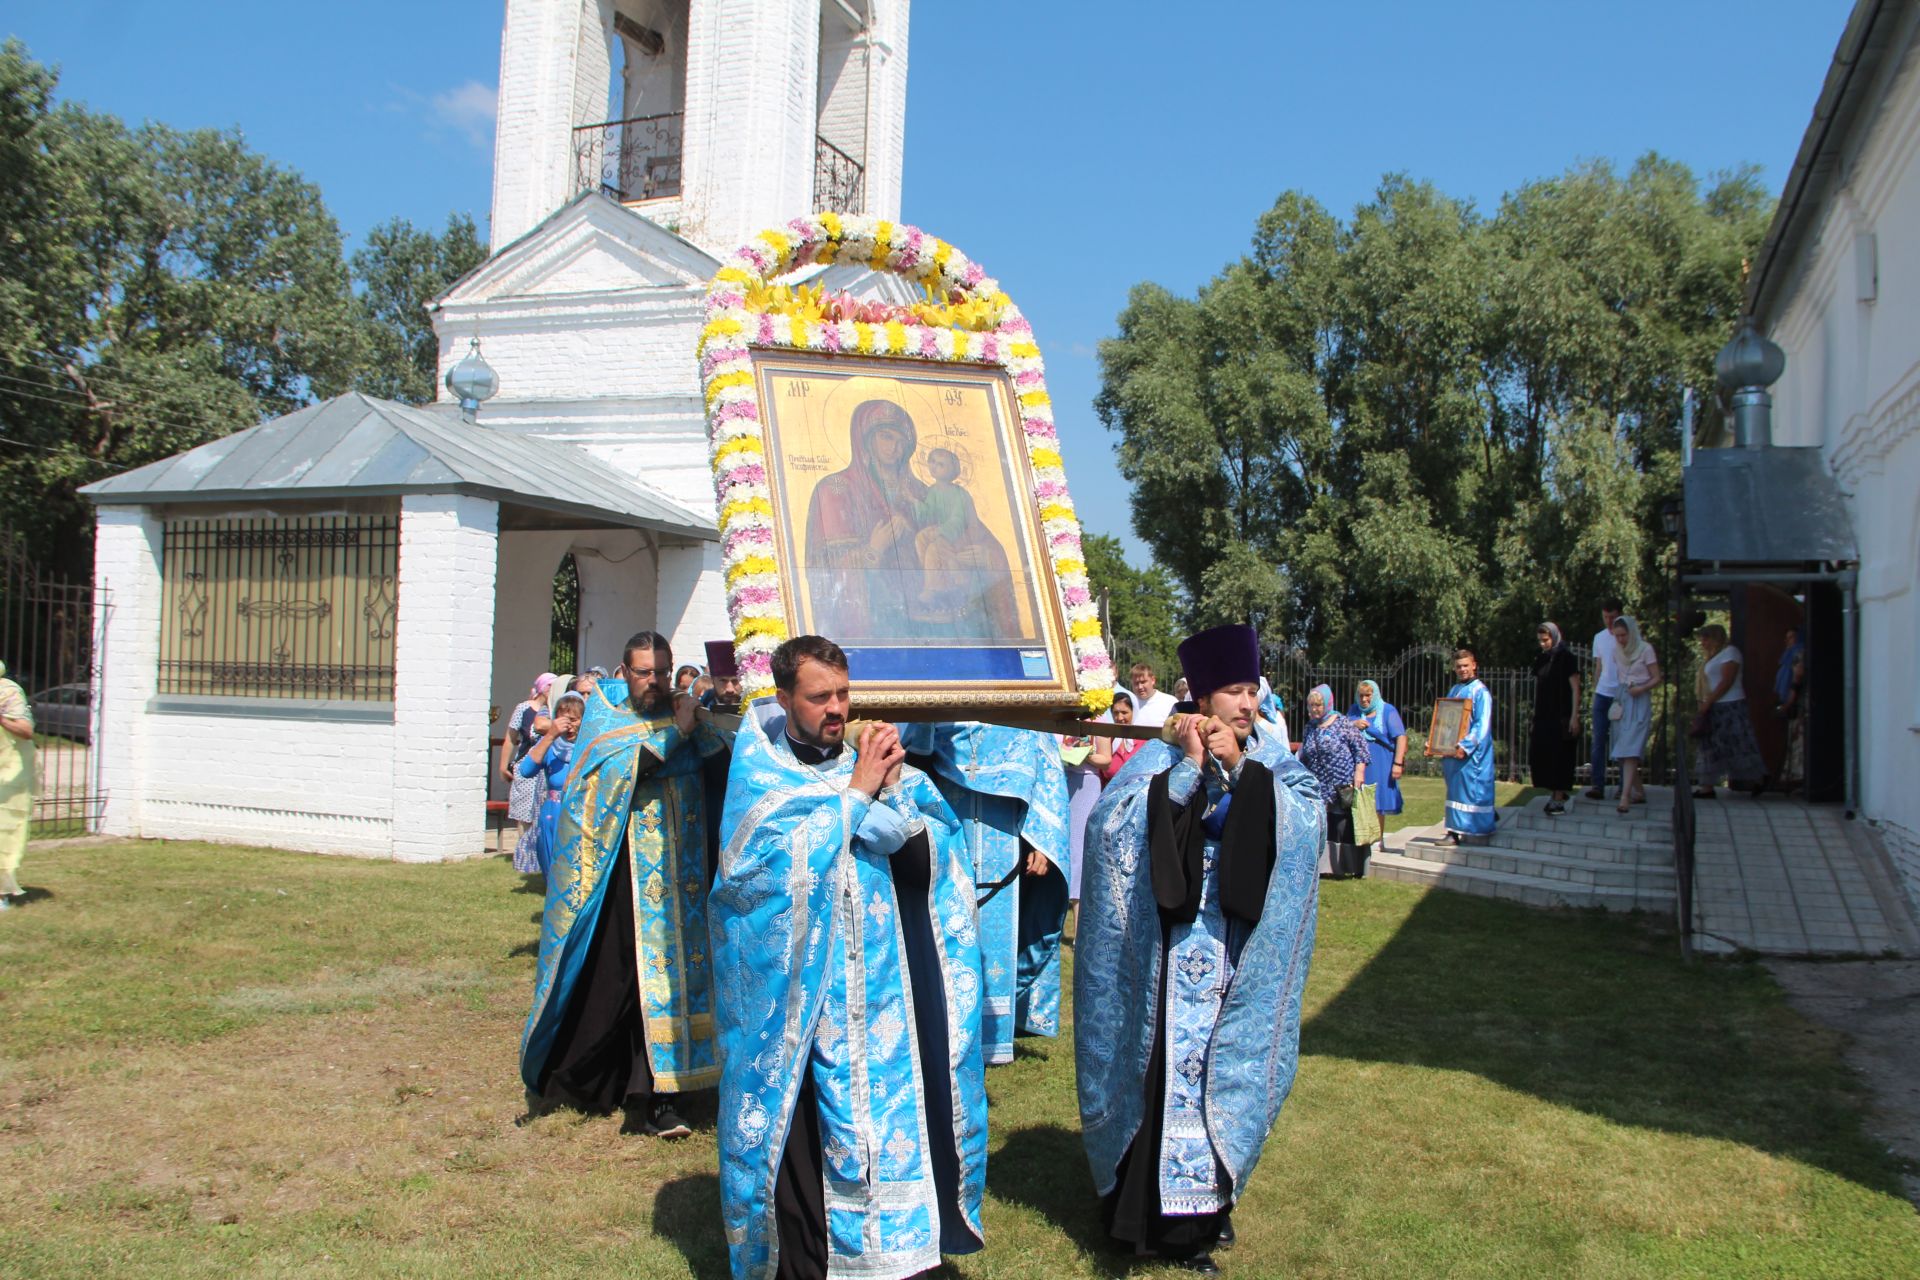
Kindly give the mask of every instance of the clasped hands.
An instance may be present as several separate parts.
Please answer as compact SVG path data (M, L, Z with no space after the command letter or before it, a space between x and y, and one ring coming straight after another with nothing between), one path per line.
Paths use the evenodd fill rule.
M1195 714L1186 716L1178 727L1177 739L1187 758L1198 768L1210 753L1231 775L1238 769L1244 757L1241 741L1232 727L1217 717Z
M853 789L863 792L871 799L877 799L881 791L899 781L906 752L894 725L884 722L873 722L864 726L855 745L856 758L849 785Z

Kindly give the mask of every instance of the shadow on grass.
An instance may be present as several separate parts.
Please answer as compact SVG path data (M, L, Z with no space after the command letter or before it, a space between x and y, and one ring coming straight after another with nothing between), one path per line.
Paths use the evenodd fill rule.
M1086 1154L1078 1131L1056 1124L1040 1124L1014 1130L988 1160L988 1189L998 1200L1034 1209L1068 1237L1106 1275L1123 1275L1132 1270L1133 1261L1115 1249L1101 1221L1099 1202L1088 1174Z
M50 890L42 887L23 885L20 893L13 898L14 906L19 907L55 900L56 895Z
M653 1231L681 1252L696 1280L729 1280L729 1266L722 1227L719 1180L716 1174L700 1173L675 1179L663 1185L656 1194L652 1214Z
M1431 892L1406 909L1406 899L1362 881L1323 890L1321 948L1315 959L1314 983L1345 983L1303 1028L1302 1048L1315 1055L1461 1071L1622 1124L1727 1140L1821 1167L1878 1191L1901 1195L1897 1167L1861 1129L1864 1098L1826 1034L1792 1012L1767 973L1754 963L1681 962L1674 934L1645 916L1624 918L1597 911L1545 911L1448 892Z
M539 942L537 938L517 945L511 948L506 954L508 958L533 957L537 958L539 951Z

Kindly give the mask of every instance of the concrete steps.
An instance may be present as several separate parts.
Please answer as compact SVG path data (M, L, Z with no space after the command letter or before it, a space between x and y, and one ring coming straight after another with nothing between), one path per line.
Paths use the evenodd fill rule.
M1544 814L1544 797L1523 808L1502 810L1496 831L1482 843L1454 844L1446 840L1443 826L1397 833L1388 839L1388 849L1371 858L1369 875L1535 905L1671 913L1676 905L1669 800L1650 796L1651 803L1623 816L1597 803L1577 802L1574 811L1556 818Z

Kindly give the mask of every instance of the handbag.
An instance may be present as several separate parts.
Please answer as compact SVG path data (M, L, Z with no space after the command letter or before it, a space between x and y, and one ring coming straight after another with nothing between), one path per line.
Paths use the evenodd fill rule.
M1376 784L1367 783L1357 787L1352 808L1354 828L1354 843L1363 846L1373 845L1382 838L1382 825L1377 809Z
M1615 722L1624 719L1624 699L1616 698L1608 708L1608 720Z

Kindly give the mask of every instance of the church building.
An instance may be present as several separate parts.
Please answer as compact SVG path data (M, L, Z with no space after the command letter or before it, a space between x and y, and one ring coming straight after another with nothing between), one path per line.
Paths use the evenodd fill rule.
M415 408L355 394L323 402L86 488L96 508L97 779L105 834L224 840L417 861L473 856L484 848L490 743L549 657L555 572L569 556L578 576L577 666L615 664L625 636L646 627L671 636L676 657L699 661L703 641L728 637L696 357L705 286L728 252L761 230L818 208L899 217L907 60L908 0L508 0L501 49L490 258L433 305L443 379L465 360L468 399ZM855 267L832 267L826 278L857 294L890 296L903 286Z

